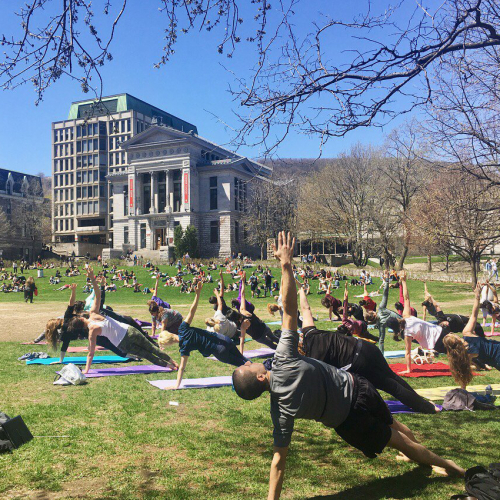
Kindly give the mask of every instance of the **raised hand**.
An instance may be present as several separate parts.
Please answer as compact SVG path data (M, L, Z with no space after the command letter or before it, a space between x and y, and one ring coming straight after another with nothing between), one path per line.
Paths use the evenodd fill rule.
M278 248L273 242L273 249L276 259L280 261L282 265L286 265L291 264L293 257L294 250L295 244L295 238L291 238L291 233L286 234L284 231L278 233Z
M405 270L401 270L400 273L400 280L402 281L406 281L407 279L407 274Z
M198 281L196 285L196 286L195 290L197 294L200 294L202 290L203 286L203 282L202 281Z
M86 275L91 279L95 278L95 276L92 267L89 265L87 268Z
M475 297L478 301L480 299L481 295L482 285L478 282L475 289Z
M71 283L69 288L72 290L76 290L77 288L77 284L75 283Z

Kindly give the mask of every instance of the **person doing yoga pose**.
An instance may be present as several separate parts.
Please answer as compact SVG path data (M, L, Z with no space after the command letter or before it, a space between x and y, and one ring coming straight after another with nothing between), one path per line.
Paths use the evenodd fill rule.
M386 404L371 383L364 378L311 358L301 356L298 351L299 336L297 332L297 293L292 270L292 262L295 240L283 233L278 234L278 248L274 250L275 257L281 262L283 285L282 289L284 314L283 321L283 330L273 362L273 369L269 372L261 362L241 367L233 371L233 386L237 395L246 400L253 400L269 390L271 398L271 413L274 429L274 446L269 481L268 500L278 499L281 493L287 456L296 418L314 420L334 429L346 442L362 451L366 456L374 458L388 446L400 451L408 459L434 467L437 473L464 475L465 471L453 462L439 457L417 442L410 429L393 418Z
M399 320L399 331L405 342L405 358L408 369L399 374L406 374L411 372L411 366L412 362L411 355L412 340L414 339L420 344L423 349L432 350L442 353L446 352L443 342L444 337L448 334L448 331L437 325L412 316L408 289L406 272L404 270L400 272L400 280L402 287L404 298L404 302L403 319Z
M370 340L374 342L378 341L378 338L368 333L367 329L367 325L363 320L352 319L348 317L348 310L349 306L348 299L348 284L346 281L345 285L344 298L344 307L342 319L342 324L337 328L337 332L342 334L351 335L362 338Z
M90 279L95 293L96 299L90 311L89 318L78 316L72 318L68 324L68 332L73 333L80 331L87 331L89 342L89 350L86 365L83 373L86 374L90 369L95 352L96 342L98 337L105 337L115 346L122 351L146 359L156 365L177 369L177 363L161 350L146 339L144 335L135 327L118 321L110 317L100 314L100 288L97 282L91 267L89 266L87 270L87 275Z
M302 329L303 339L299 348L305 356L319 360L338 368L363 376L378 389L387 392L406 405L418 412L431 414L436 412L436 407L417 394L408 383L392 371L379 348L371 343L335 332L316 329L306 295L301 287L299 291L303 325Z
M471 315L467 324L463 331L463 339L454 334L450 334L445 337L444 343L450 364L450 369L455 380L464 390L471 381L473 376L471 367L471 363L477 363L477 359L483 364L488 364L500 371L500 342L491 340L478 336L475 332L475 324L477 320L480 305L481 295L481 285L478 284L475 291L475 299Z
M250 363L240 352L229 337L223 335L198 328L192 327L191 324L194 318L198 305L203 284L200 280L196 285L195 294L195 298L188 314L180 326L177 335L164 331L160 333L159 342L162 349L175 342L179 342L179 351L181 355L181 360L178 372L176 385L170 389L175 390L179 388L182 381L183 375L191 352L197 350L205 357L212 355L216 357L219 361L236 366L240 366L246 363Z
M341 321L340 310L342 306L342 302L338 299L334 297L330 294L331 288L331 281L329 281L328 288L325 297L322 298L321 303L324 307L328 309L330 321L333 321L332 317L333 313L336 317L336 321Z
M218 303L218 307L215 313L213 318L208 318L205 320L205 324L210 327L214 329L215 332L233 339L238 337L238 329L236 324L228 319L223 313L224 305L222 299L218 290L214 288L214 294L217 299Z

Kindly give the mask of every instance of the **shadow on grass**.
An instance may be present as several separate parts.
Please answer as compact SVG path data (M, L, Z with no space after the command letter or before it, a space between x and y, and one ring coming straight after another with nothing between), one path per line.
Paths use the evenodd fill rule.
M432 469L424 467L418 467L401 475L376 479L365 484L353 487L334 494L309 497L308 500L334 500L338 499L347 500L357 500L367 498L371 500L384 499L389 497L396 499L419 498L421 491L432 483L447 481L447 478L429 477Z

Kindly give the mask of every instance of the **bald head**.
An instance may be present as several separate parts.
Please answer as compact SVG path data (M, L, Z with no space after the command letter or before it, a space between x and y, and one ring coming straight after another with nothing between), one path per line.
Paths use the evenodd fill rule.
M253 400L260 396L268 387L267 371L262 363L254 363L253 364L241 366L234 371L232 376L233 386L239 397L246 400Z

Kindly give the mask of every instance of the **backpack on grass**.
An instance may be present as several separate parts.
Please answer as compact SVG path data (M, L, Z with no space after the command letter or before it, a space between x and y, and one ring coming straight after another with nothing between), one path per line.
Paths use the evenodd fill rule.
M469 495L476 497L479 500L496 500L500 499L500 463L492 463L488 469L481 466L477 466L467 470L465 474L465 488Z
M3 428L3 424L9 420L11 420L9 416L2 412L0 412L0 453L11 451L13 448L11 441L10 441L6 432Z

